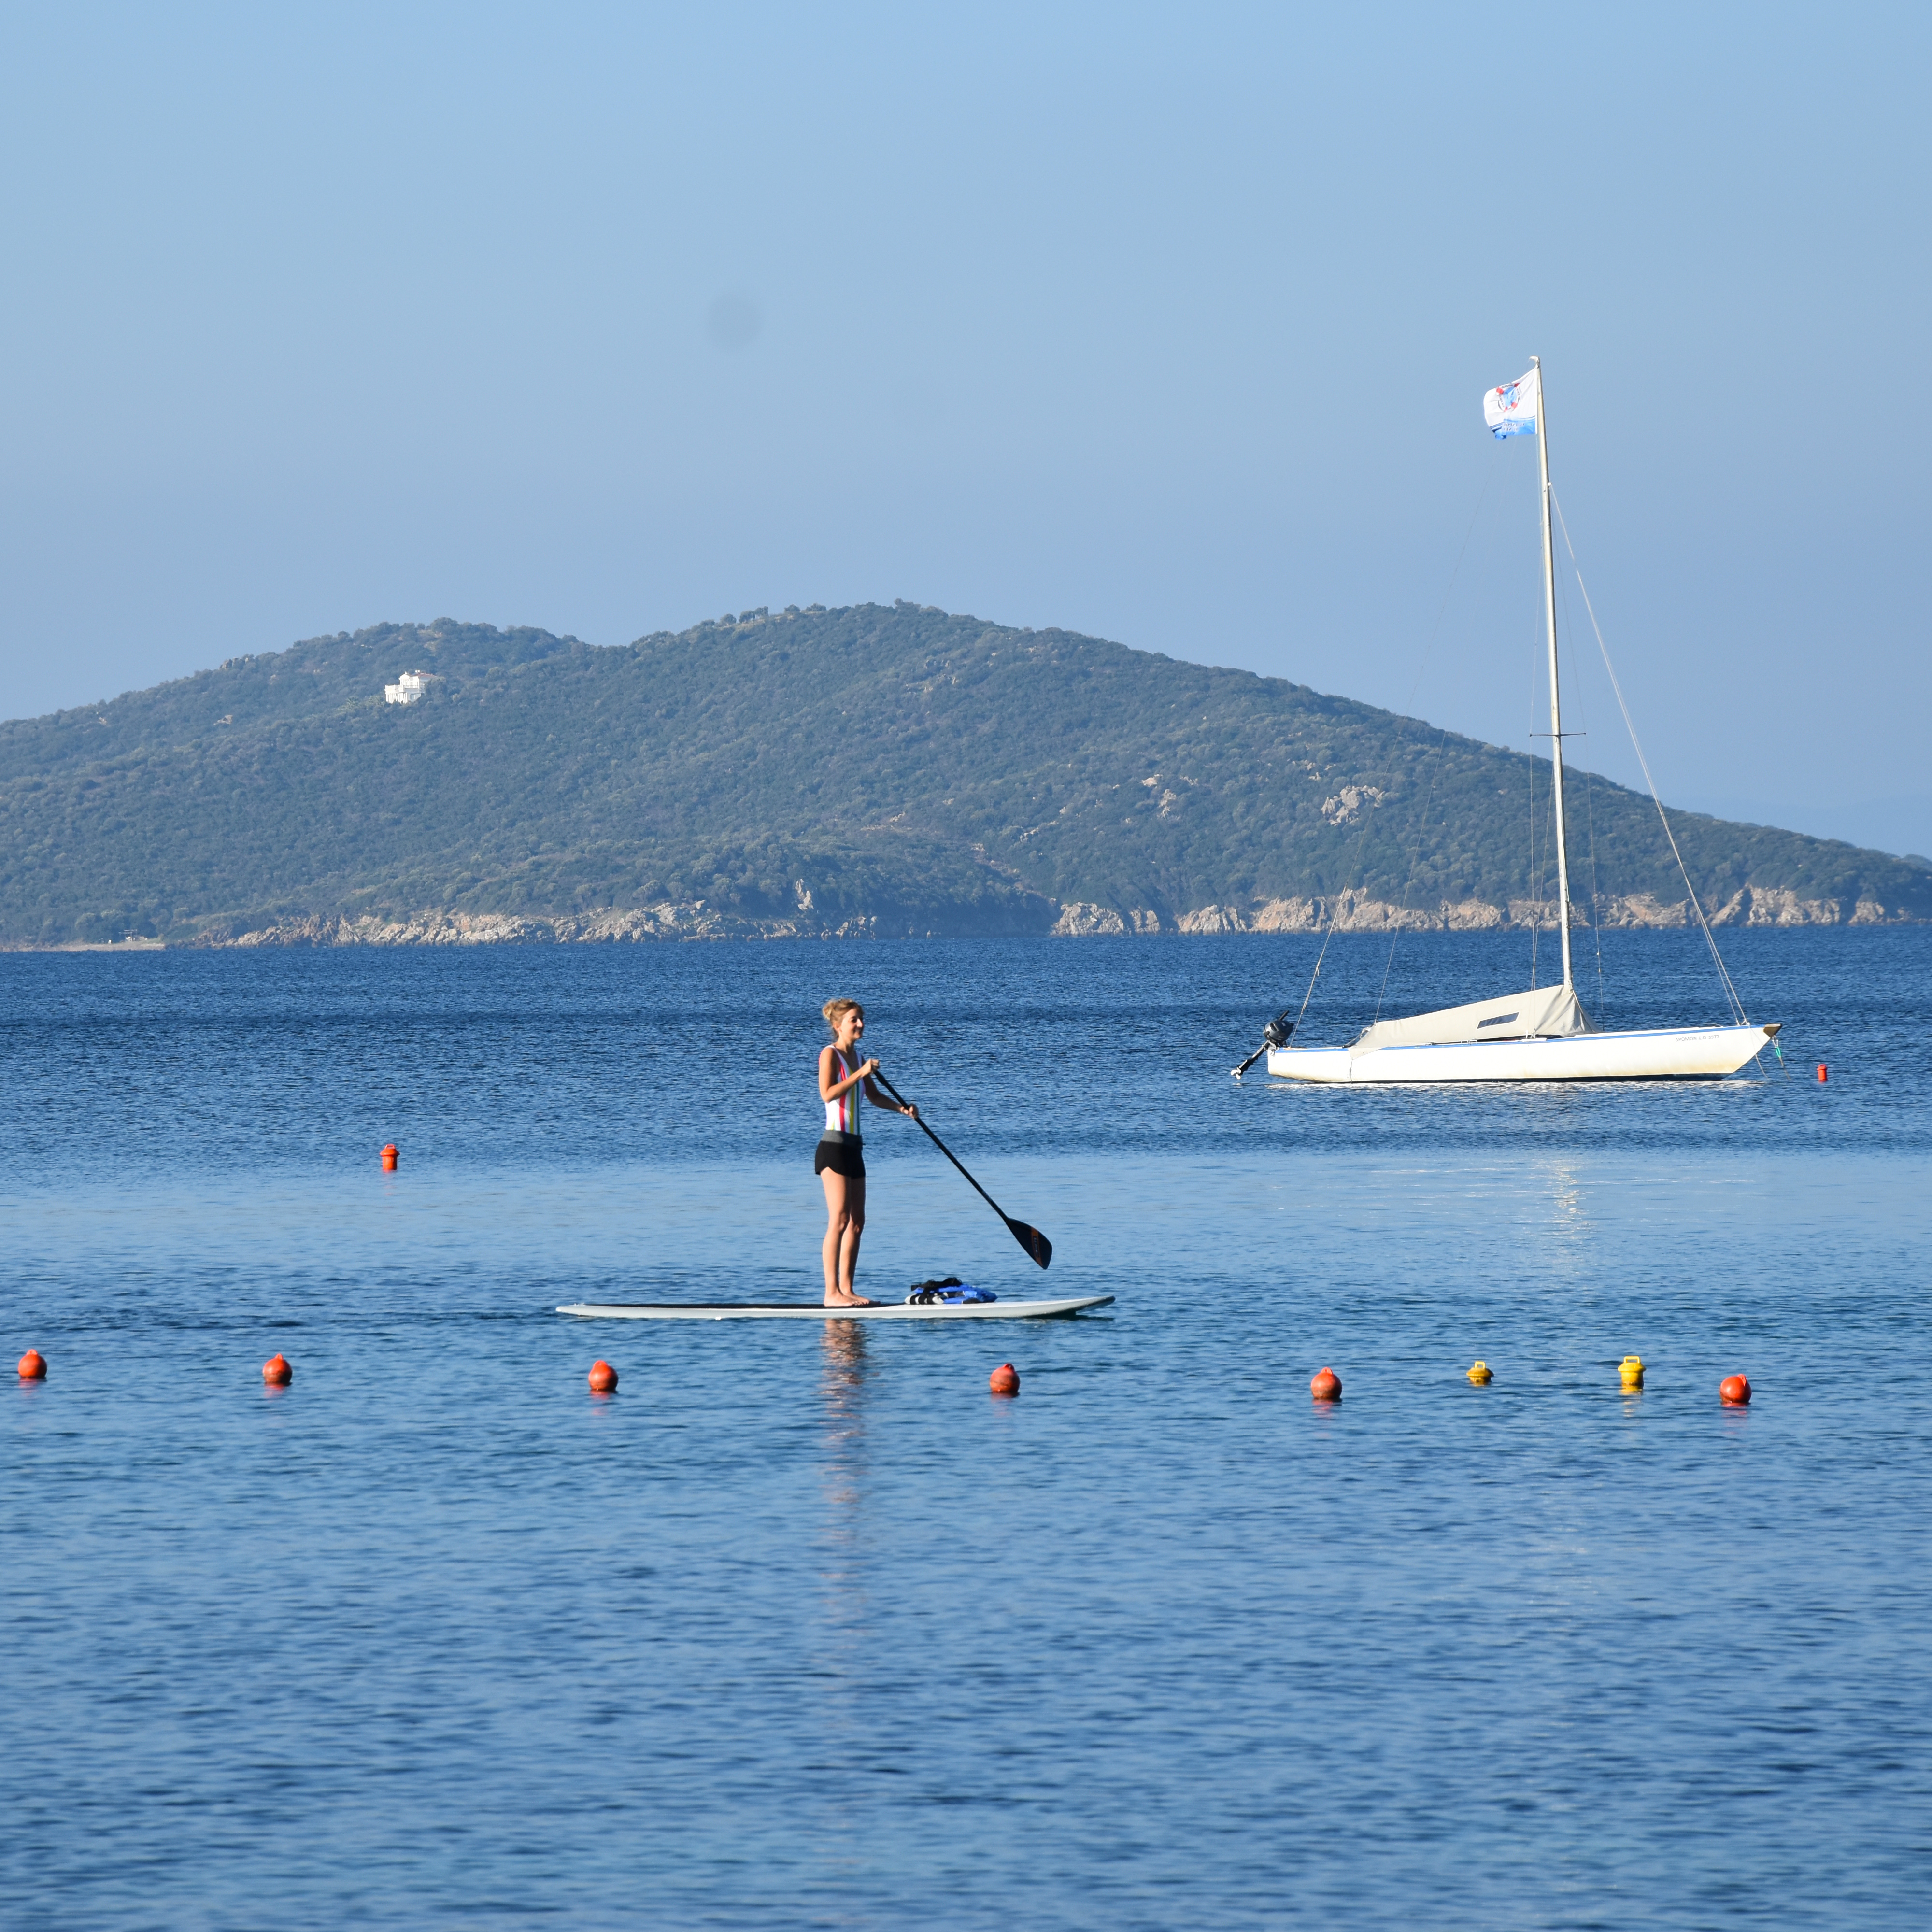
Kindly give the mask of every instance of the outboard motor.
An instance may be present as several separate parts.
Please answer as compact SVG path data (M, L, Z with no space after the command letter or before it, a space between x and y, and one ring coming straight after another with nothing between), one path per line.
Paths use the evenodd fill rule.
M1268 1023L1263 1029L1262 1045L1230 1072L1238 1082L1249 1067L1270 1049L1286 1047L1297 1023L1288 1017L1289 1010L1284 1009Z

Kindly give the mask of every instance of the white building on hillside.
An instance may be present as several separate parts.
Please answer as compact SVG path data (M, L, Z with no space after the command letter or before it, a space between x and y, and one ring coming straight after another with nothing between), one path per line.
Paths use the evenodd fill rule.
M409 704L419 700L424 694L428 683L431 681L435 674L413 670L404 674L398 682L384 686L384 697L386 703L398 704Z

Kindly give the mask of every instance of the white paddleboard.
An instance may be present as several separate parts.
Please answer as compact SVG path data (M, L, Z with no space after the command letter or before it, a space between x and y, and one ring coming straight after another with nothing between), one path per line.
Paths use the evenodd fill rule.
M989 1320L1067 1316L1113 1302L1112 1294L1094 1294L1057 1299L952 1304L892 1303L862 1307L827 1306L820 1304L752 1303L616 1304L584 1303L558 1306L558 1313L583 1318L664 1320L719 1320L737 1318L818 1320L838 1319Z

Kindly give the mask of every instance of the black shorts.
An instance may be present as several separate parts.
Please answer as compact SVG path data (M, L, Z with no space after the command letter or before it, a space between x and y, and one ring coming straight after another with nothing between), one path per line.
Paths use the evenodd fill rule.
M828 1170L848 1179L866 1179L862 1142L856 1138L840 1140L822 1139L818 1143L814 1161L814 1174L821 1174Z

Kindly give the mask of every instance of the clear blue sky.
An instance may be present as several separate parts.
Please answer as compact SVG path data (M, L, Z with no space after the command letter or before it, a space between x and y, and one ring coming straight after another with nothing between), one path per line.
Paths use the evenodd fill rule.
M1666 796L1896 849L1932 852L1925 476L1932 10L1915 8L32 8L1 14L0 714L81 703L319 632L437 615L546 626L606 644L750 605L908 598L1016 624L1071 628L1406 708L1494 742L1527 746L1537 630L1533 445L1486 438L1480 392L1545 358L1557 488ZM1586 761L1635 776L1600 676L1579 664Z

